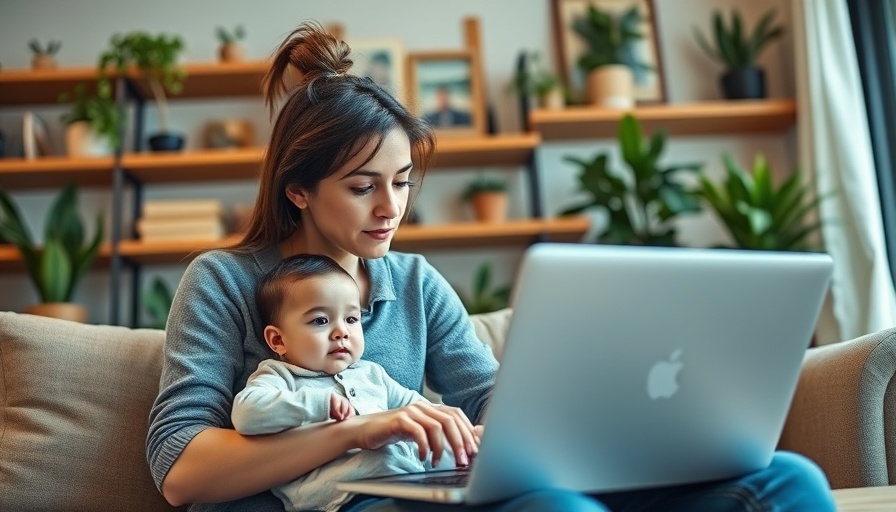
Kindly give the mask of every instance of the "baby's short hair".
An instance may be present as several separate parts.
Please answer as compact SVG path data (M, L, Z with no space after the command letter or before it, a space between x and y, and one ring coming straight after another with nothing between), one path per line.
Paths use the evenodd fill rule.
M326 256L313 254L298 254L283 259L262 278L256 293L256 302L260 317L263 325L272 325L279 316L288 285L297 281L313 277L329 275L343 275L354 281L351 275L334 260Z

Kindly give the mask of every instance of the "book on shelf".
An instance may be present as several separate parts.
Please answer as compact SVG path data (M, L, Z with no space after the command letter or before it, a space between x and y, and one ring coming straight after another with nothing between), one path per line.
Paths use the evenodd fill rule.
M194 217L178 219L154 218L144 218L138 219L135 226L137 233L143 241L173 240L218 240L224 237L226 232L223 222L219 216L209 216L207 217Z
M198 217L222 217L224 213L224 209L220 200L214 199L190 199L186 200L148 200L143 203L142 214L144 218L175 218Z

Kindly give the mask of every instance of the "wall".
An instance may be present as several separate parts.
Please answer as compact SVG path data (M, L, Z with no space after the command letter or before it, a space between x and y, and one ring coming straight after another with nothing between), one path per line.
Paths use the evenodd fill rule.
M186 40L185 62L214 61L216 53L215 27L245 24L248 36L244 44L248 58L266 58L290 30L305 19L342 23L348 39L400 37L408 51L454 49L463 45L462 20L466 15L477 15L481 24L487 98L502 132L520 131L516 98L506 90L519 49L538 49L552 64L554 37L550 26L550 0L348 0L312 1L158 0L151 2L115 0L81 0L73 3L48 0L3 0L0 19L0 62L6 68L27 68L30 56L25 43L31 38L62 40L63 44L58 60L65 66L92 66L112 34L134 30L177 33ZM656 0L656 13L669 102L680 102L719 98L716 65L701 54L693 41L692 26L708 27L712 10L737 5L750 25L769 8L776 7L783 22L789 27L790 3L773 0L736 1L730 0ZM667 162L704 162L709 173L721 174L721 153L729 151L746 164L761 150L780 173L795 166L795 133L773 136L672 138L667 149ZM590 156L599 150L615 150L612 140L568 143L547 142L537 155L544 191L545 210L552 215L576 199L576 170L561 160L564 155ZM268 124L260 99L179 101L172 106L172 125L188 132L190 145L196 145L204 121L224 115L252 118L257 124L259 144L267 139ZM520 248L495 250L435 251L426 254L451 282L467 290L474 267L486 259L496 262L495 279L502 284L511 280L521 253ZM425 221L457 220L469 217L454 198L474 170L429 174L417 204ZM782 41L771 46L759 61L766 68L770 97L793 97L791 42L789 32ZM252 201L255 191L253 183L229 183L220 185L172 186L147 186L146 198L221 195L227 204ZM108 278L99 269L88 276L76 298L91 305L91 322L108 320ZM37 299L25 275L0 275L0 289L11 291L0 295L0 309L19 310ZM725 238L709 214L682 223L682 242L697 246L708 246ZM36 231L43 225L43 209L56 191L25 191L14 193ZM493 171L512 179L511 215L524 216L527 192L521 172L499 169ZM111 211L111 197L106 189L83 189L80 197L86 214ZM16 147L22 108L0 108L0 127L7 135L8 147ZM43 106L34 110L52 123L51 136L61 151L61 128L56 121L62 109ZM158 274L174 286L184 265L147 268L143 280ZM153 108L146 110L149 132L157 125Z

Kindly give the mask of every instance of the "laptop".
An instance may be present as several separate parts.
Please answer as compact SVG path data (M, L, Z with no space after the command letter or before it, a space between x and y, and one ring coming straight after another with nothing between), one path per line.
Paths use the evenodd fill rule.
M770 463L794 393L803 356L810 343L834 266L827 254L679 248L654 248L546 243L533 245L525 252L511 302L514 310L487 415L480 450L469 470L432 472L374 478L338 483L338 489L359 493L438 502L480 504L539 489L553 488L598 493L699 482L734 477L766 467Z

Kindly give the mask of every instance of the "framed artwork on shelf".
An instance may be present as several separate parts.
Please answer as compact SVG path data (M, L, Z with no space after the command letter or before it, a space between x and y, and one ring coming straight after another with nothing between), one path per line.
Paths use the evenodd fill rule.
M647 65L649 69L634 69L635 99L637 103L661 103L666 101L666 94L661 55L659 50L657 25L654 4L654 0L552 0L552 10L556 57L564 81L576 98L584 99L585 75L577 62L586 49L586 44L582 37L573 30L572 25L575 19L586 16L589 4L617 18L633 7L637 7L641 16L641 32L644 37L635 43L634 58Z
M355 40L347 41L351 49L351 57L353 64L350 73L360 76L368 77L403 104L407 105L407 95L405 89L405 68L406 54L401 40L395 39L377 39L375 40Z
M424 52L411 53L408 57L408 79L409 105L412 111L431 125L438 135L450 135L473 136L484 135L486 131L485 106L483 95L483 83L477 55L469 50L458 50L454 51Z

